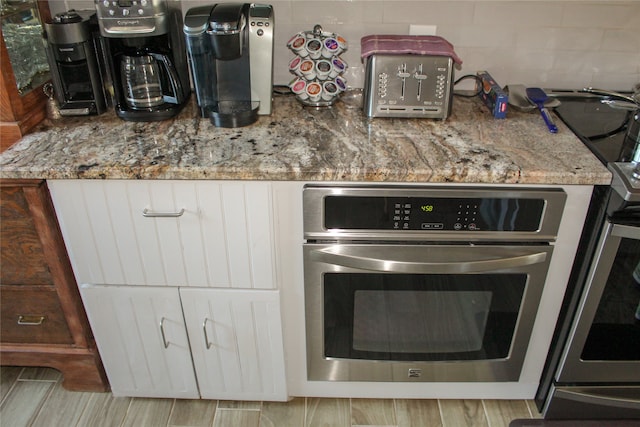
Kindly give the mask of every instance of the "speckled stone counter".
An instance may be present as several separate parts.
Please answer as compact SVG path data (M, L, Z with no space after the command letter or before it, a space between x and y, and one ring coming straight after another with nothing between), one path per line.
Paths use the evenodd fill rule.
M53 123L48 122L0 155L0 178L89 179L207 179L402 182L438 182L533 184L609 184L611 177L607 170L560 121L558 135L548 132L539 114L510 111L506 120L495 120L477 98L454 97L453 113L447 120L366 118L360 109L339 101L333 108L320 110L304 108L291 97L275 98L273 115L261 117L254 125L235 129L216 128L206 119L198 118L194 99L174 120L146 123L125 122L109 112L97 117L64 118Z

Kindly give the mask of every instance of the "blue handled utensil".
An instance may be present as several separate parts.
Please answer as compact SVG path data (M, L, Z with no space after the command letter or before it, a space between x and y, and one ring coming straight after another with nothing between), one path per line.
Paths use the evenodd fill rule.
M545 92L540 88L526 88L526 94L530 101L536 105L540 112L548 128L551 133L557 133L558 129L553 120L549 112L545 106L545 102L548 98Z

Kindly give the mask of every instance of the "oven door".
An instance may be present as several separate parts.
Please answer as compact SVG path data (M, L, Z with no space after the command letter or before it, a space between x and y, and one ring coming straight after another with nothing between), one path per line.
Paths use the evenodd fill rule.
M601 234L594 258L570 333L567 345L562 357L556 380L562 383L640 383L640 227L607 222Z
M553 247L541 244L524 246L474 245L416 245L311 243L304 245L308 380L333 381L428 381L433 382L518 381L545 281Z

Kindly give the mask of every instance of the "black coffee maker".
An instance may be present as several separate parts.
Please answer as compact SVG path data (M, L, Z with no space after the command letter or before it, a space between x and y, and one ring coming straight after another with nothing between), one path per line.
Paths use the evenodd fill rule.
M51 71L54 94L61 115L65 116L102 114L110 107L110 95L107 88L109 83L105 65L103 59L96 15L93 11L82 11L70 10L56 15L51 22L45 22L43 35L45 44L47 57Z
M179 1L171 0L95 0L100 31L104 39L106 55L113 82L115 111L120 118L131 121L158 121L176 116L187 102L190 95L190 85L184 38L181 33L182 23L181 5Z
M274 13L272 5L243 3L221 3L212 5L193 7L186 12L184 30L191 65L192 77L202 117L209 117L214 126L225 127L237 127L249 125L257 120L259 115L270 115L272 106Z

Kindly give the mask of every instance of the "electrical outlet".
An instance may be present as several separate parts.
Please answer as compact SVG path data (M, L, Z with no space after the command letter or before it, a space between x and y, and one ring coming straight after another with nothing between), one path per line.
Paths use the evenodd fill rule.
M436 35L437 26L435 25L424 25L410 24L409 27L409 35Z

